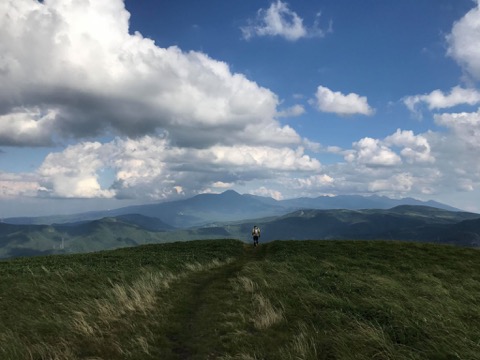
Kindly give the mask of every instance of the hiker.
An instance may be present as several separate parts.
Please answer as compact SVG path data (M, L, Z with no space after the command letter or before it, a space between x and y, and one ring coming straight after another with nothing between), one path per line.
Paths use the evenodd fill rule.
M253 238L254 246L255 248L258 244L258 242L260 235L260 229L259 227L255 225L252 230L252 236Z

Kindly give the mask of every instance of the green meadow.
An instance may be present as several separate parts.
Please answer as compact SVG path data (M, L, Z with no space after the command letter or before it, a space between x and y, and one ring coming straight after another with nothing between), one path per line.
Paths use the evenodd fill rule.
M480 254L478 250L430 244L372 241L276 241L254 248L237 240L204 240L140 246L96 253L11 259L0 262L0 359L68 360L73 359L246 359L480 359Z

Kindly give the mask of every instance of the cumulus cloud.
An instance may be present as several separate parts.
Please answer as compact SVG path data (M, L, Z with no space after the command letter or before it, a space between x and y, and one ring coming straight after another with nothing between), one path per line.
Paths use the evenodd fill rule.
M226 183L221 181L217 181L212 184L212 185L214 188L218 188L223 189L230 188L234 186L234 183Z
M330 176L326 174L317 174L302 178L296 178L294 184L295 187L301 189L315 188L317 190L321 189L323 191L327 189L332 189L335 183L335 179Z
M49 155L37 172L38 186L42 186L41 194L52 197L100 197L160 199L170 199L180 195L186 196L249 184L254 185L267 181L269 185L249 186L249 193L283 198L293 190L298 194L314 196L320 193L371 193L400 194L414 192L424 194L430 193L438 186L438 180L453 172L458 178L460 169L469 167L459 162L455 171L436 164L434 153L445 162L450 150L446 150L447 143L441 141L442 137L434 134L415 134L411 131L399 130L383 139L364 138L352 144L352 148L343 150L337 147L328 151L344 156L346 162L322 166L317 160L307 155L302 148L239 145L230 147L219 145L204 149L183 148L173 145L167 138L159 136L145 136L137 139L119 138L107 143L87 142L72 145L63 151ZM462 176L463 181L457 181L459 189L468 189L468 185L475 186L468 176ZM106 169L113 175L109 184L102 180L102 174ZM439 124L450 124L449 118L438 119ZM455 138L460 136L452 131L450 137Z
M384 139L384 143L389 146L403 147L400 153L407 162L412 163L431 163L435 161L434 157L431 153L431 147L426 137L419 135L415 135L412 130L408 131L398 129L394 134L389 136Z
M138 139L117 139L104 144L97 142L85 142L70 146L62 152L49 154L37 172L40 178L44 196L56 197L81 197L85 198L100 197L164 199L178 194L191 195L201 190L206 192L210 187L221 188L230 187L239 182L251 181L259 178L270 179L283 173L298 172L311 173L320 170L320 164L317 160L306 155L301 147L294 149L287 147L249 146L225 146L219 145L206 149L183 148L171 145L167 138L146 136ZM113 174L112 182L106 186L101 186L102 173L107 169Z
M410 196L425 198L440 194L451 203L455 204L455 197L463 192L474 192L480 190L480 164L475 156L480 150L480 109L476 112L452 113L437 114L433 117L440 130L416 134L412 131L399 129L382 139L363 138L353 143L351 148L342 149L336 146L325 147L327 152L344 157L345 162L336 162L323 165L317 174L308 174L302 177L298 176L289 181L289 185L301 192L302 196L316 196L320 193L335 194L381 194L393 197Z
M0 178L2 189L0 195L21 194L51 198L104 199L164 199L234 186L264 179L275 179L293 173L315 173L320 167L320 162L305 153L303 146L314 148L315 144L301 138L291 126L279 124L278 117L300 115L306 110L299 105L279 111L279 99L273 92L248 79L242 74L232 72L228 64L216 60L201 52L183 51L177 47L162 48L139 33L130 33L129 15L122 0L104 2L45 0L5 0L0 3L0 145L17 146L48 146L59 142L71 144L62 151L49 154L39 168L30 174L21 174L27 182L16 182ZM282 18L289 15L280 1L278 10ZM270 193L279 198L280 193Z
M357 162L357 163L369 166L393 166L401 163L401 158L396 153L386 146L382 144L379 140L366 137L353 144L353 151L345 157L347 161L352 162Z
M305 113L305 108L301 105L297 104L291 107L290 107L278 112L277 115L279 117L296 117L301 115Z
M473 154L477 154L480 150L480 109L479 111L470 113L465 112L461 113L454 113L438 114L434 116L435 122L440 126L447 130L446 134L437 133L431 132L426 134L437 159L437 168L442 174L444 182L456 187L457 191L472 191L480 188L480 165Z
M480 92L473 88L463 88L459 86L454 86L448 95L439 90L435 90L428 94L409 96L403 99L404 103L410 111L420 116L421 114L419 108L420 104L426 104L430 110L449 108L459 105L475 105L480 103Z
M127 199L165 199L242 186L250 193L283 198L287 196L351 193L378 193L392 195L432 194L455 188L459 191L474 191L480 187L480 165L473 155L480 151L480 111L467 113L438 114L433 117L441 131L416 134L412 131L399 129L383 139L361 138L346 149L335 146L324 147L301 137L291 126L279 124L278 117L300 115L306 110L299 105L279 111L280 101L274 93L230 69L229 65L200 52L182 50L177 47L160 48L151 40L129 30L129 14L121 0L101 1L45 0L2 0L0 4L0 145L17 146L48 146L57 141L72 143L79 138L84 141L47 156L40 167L28 174L0 173L0 198L25 197ZM303 37L324 35L315 24L308 29L301 18L282 1L276 1L268 9L260 10L256 19L245 30L250 32L248 36L280 36L293 41ZM478 25L479 10L478 6L455 24L448 38L449 54L474 78L479 78ZM354 93L343 94L319 85L314 103L318 110L343 115L359 114L372 115L375 111L368 103L367 98ZM424 103L431 111L463 104L476 105L480 103L480 93L473 88L455 87L447 94L437 89L429 94L406 97L403 102L414 111ZM307 151L325 151L345 161L323 165ZM92 141L93 135L104 142Z
M335 92L323 86L318 86L316 94L316 99L312 103L319 111L326 112L335 113L339 115L354 115L352 114L370 115L374 115L374 109L368 104L367 97L357 95L359 94L351 93L345 95L340 92Z
M25 109L17 108L13 108L10 114L0 115L0 144L11 146L42 146L51 142L51 134L56 118L56 111L50 110L44 113L38 108Z
M283 197L282 193L276 190L267 188L263 186L250 192L250 194L259 196L270 197L276 200L281 200L284 198Z
M248 142L256 132L274 132L263 138L270 144L298 144L301 140L292 128L281 126L275 118L279 101L276 95L240 74L232 72L227 64L213 59L201 52L185 52L176 47L162 48L139 33L129 34L129 14L121 0L102 2L46 0L42 2L27 0L4 0L0 5L0 145L48 145L55 138L83 138L109 133L136 137L163 131L178 145L202 148L221 143Z
M460 113L454 113L436 114L434 117L436 124L447 128L454 134L456 139L470 149L480 149L480 108L477 112L471 113L466 112Z
M400 193L405 193L411 190L415 180L413 176L409 173L403 173L399 174L396 174L386 179L379 179L371 181L368 185L369 191L374 192L379 192L386 191Z
M480 1L476 0L477 5L453 25L451 32L446 38L448 43L448 54L452 57L475 79L480 80Z
M460 19L454 23L451 32L445 37L448 45L447 55L451 56L473 80L480 80L480 1L476 0L476 6ZM461 86L454 86L448 94L438 89L428 94L414 95L405 97L403 101L409 110L414 113L417 117L421 118L422 114L420 106L423 104L430 110L444 109L454 107L460 105L468 105L472 106L480 103L480 92L473 87L466 88Z
M20 196L25 197L32 197L37 196L39 190L42 190L37 177L32 174L11 174L13 173L0 172L0 199L11 198L16 198Z
M168 138L160 136L146 136L135 139L117 138L107 143L85 142L73 145L62 151L49 155L36 173L21 175L22 181L16 182L20 177L3 173L0 177L1 197L19 194L34 196L91 198L96 197L123 199L170 199L181 196L189 196L202 192L222 191L226 188L245 188L248 193L284 198L291 196L317 196L321 194L381 194L389 196L429 196L439 193L474 191L480 187L480 166L476 158L470 155L480 152L480 112L473 113L441 114L434 117L437 125L446 131L416 134L412 131L399 129L383 139L363 138L353 143L351 148L328 147L325 151L345 157L345 161L321 165L317 160L308 156L302 148L258 146L231 146L218 145L200 150L175 146ZM110 181L106 182L104 176L105 172L110 173Z
M75 145L69 147L61 153L52 153L47 156L38 172L42 180L43 192L48 196L68 198L90 198L103 197L108 198L114 196L114 192L110 190L102 189L98 180L98 171L104 166L104 162L98 151L103 147L99 142L93 143L82 143Z
M441 162L449 155L445 144L438 141L445 137L435 133L416 134L412 131L398 129L396 132L382 139L363 138L353 143L351 148L343 149L337 146L329 146L324 149L329 153L344 157L345 162L336 162L328 164L324 164L316 174L307 174L302 177L298 176L289 181L289 185L304 196L317 196L321 194L335 195L348 193L353 194L381 194L393 197L404 196L422 196L433 193L452 185L447 182L453 178L447 176L453 170L443 167ZM442 160L437 162L436 155ZM453 139L455 134L449 134Z
M262 9L258 10L256 18L249 21L249 25L241 28L244 39L249 39L255 36L279 36L291 41L295 41L301 38L308 37L321 37L325 36L325 32L318 27L318 20L316 20L312 28L307 28L303 23L303 19L290 9L288 3L278 0L277 2L273 2L268 9ZM331 31L331 23L328 30Z

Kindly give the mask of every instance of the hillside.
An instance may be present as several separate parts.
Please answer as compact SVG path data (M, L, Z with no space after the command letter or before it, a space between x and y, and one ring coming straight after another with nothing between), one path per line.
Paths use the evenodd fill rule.
M408 241L431 242L474 247L480 246L480 214L450 211L424 206L409 206L405 205L386 210L380 209L350 210L320 210L308 209L296 211L282 216L264 219L258 219L247 222L233 223L226 226L233 238L245 239L254 223L262 228L261 242L267 242L277 240L305 240L312 239L319 240L340 239L363 240L374 240L378 239Z
M402 205L428 206L451 211L459 210L447 205L432 201L425 202L410 198L398 199L391 199L387 197L346 195L333 197L327 196L321 196L314 198L302 198L283 200L276 200L269 197L256 196L247 194L242 195L232 190L228 190L220 194L200 194L191 198L160 203L132 206L106 211L99 211L68 215L43 216L30 218L11 218L3 219L3 222L12 224L47 225L62 223L72 223L97 220L107 217L117 217L122 215L137 214L153 218L157 218L175 228L188 228L202 226L212 222L238 221L242 220L283 215L301 209L347 209L351 210L370 209L387 209Z
M310 359L477 359L480 352L480 253L472 249L413 243L354 241L277 241L255 248L231 240L203 241L148 245L90 254L37 257L0 261L0 359L137 359L273 359L277 360Z
M114 218L106 218L98 220L66 224L42 225L17 225L0 223L0 258L4 257L30 256L54 254L88 252L153 243L159 243L170 240L163 235L163 233L174 228L155 218L150 218L139 215L127 215Z
M62 224L42 225L17 225L0 223L0 258L54 254L88 252L154 243L208 239L234 238L247 242L251 241L250 231L254 223L262 228L261 243L277 240L325 240L332 239L377 240L377 239L441 243L472 247L480 247L480 214L456 212L424 206L401 205L391 209L342 210L338 209L326 210L304 209L284 215L245 221L229 222L216 222L200 227L184 228L176 229L157 218L136 214L129 214L89 221Z

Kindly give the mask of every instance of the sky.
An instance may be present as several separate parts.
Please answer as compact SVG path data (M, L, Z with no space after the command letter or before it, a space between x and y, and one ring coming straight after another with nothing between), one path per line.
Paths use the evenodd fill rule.
M0 218L72 213L187 198L202 193L219 193L228 190L282 199L328 195L371 195L439 201L464 210L480 213L480 0L318 0L272 1L248 0L168 1L146 0L1 0L0 5Z

